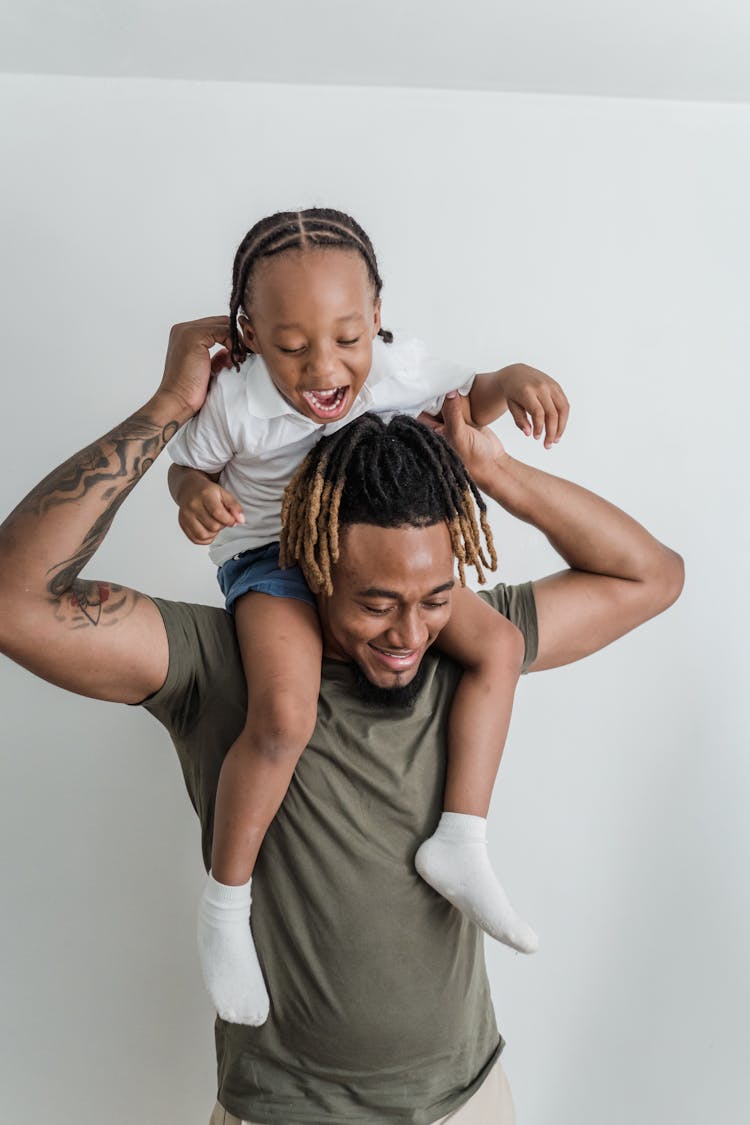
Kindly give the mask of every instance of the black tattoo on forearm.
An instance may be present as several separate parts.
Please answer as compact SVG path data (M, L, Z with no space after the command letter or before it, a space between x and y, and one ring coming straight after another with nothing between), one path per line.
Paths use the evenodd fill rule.
M112 486L104 495L121 494L122 485L129 490L148 469L167 443L181 426L177 421L171 421L165 426L160 426L145 415L135 415L104 437L80 452L52 472L33 489L12 515L24 512L39 515L58 505L78 501L99 484L110 482Z
M93 556L104 538L111 525L118 510L139 478L135 478L125 489L114 496L91 527L73 556L56 564L47 572L51 577L47 588L54 599L60 597L67 591L73 588L74 581L80 572Z
M103 506L70 556L49 568L47 590L56 615L74 627L111 624L119 617L130 612L142 595L123 587L77 579L80 572L93 556L107 533L122 503L180 427L176 419L162 426L145 414L136 414L108 434L74 456L51 473L33 489L2 525L9 538L13 539L13 525L22 516L43 517L53 509L66 504L80 505L85 501L86 507L95 511L97 502Z

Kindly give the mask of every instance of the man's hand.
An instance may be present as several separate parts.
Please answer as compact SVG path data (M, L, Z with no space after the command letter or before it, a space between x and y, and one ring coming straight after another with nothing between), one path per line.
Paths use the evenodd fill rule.
M419 415L419 421L443 436L454 449L479 488L487 492L486 482L493 480L498 468L508 456L501 441L489 427L477 427L466 419L460 395L455 391L445 396L442 409L442 422L426 413Z
M548 449L560 440L567 424L570 409L567 397L557 382L545 373L525 364L512 364L496 372L477 375L469 397L472 419L476 425L483 426L496 419L507 409L511 414L517 426L524 434L539 439L544 433L544 446Z
M178 522L183 532L192 543L206 545L211 544L223 527L232 527L245 522L243 511L237 499L208 475L198 470L176 465L170 467L170 488L179 508Z
M230 344L229 317L217 316L174 325L170 332L164 372L159 391L174 396L193 415L199 411L205 401L211 377L230 366L228 348ZM223 347L212 357L209 350L217 344Z

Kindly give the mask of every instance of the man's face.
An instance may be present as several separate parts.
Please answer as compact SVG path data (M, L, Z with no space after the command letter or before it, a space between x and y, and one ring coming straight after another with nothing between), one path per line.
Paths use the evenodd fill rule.
M383 689L404 688L416 675L425 652L450 618L454 575L454 558L447 526L443 522L429 527L403 527L388 529L365 524L350 525L341 531L340 558L333 571L333 595L318 597L318 605L324 640L324 655L336 659L355 662L371 684Z

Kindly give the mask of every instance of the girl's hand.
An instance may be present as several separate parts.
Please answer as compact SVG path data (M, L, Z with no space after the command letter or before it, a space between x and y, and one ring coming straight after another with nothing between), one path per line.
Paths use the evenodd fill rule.
M467 420L460 395L456 392L452 392L444 398L441 415L442 422L427 414L421 414L418 420L444 437L454 449L478 487L486 491L484 482L492 479L498 468L508 456L501 441L489 427L476 427Z
M234 496L204 473L182 467L173 466L170 470L179 469L179 474L175 474L179 482L175 489L179 509L178 520L180 527L191 542L200 545L211 544L223 527L232 527L245 522L241 506Z
M536 440L544 434L544 445L547 450L562 438L568 419L570 406L565 393L556 381L541 371L524 364L513 364L498 373L501 386L506 398L508 408L517 426L527 436L533 435Z
M165 364L165 370L159 390L175 396L191 414L197 413L205 400L211 377L230 366L228 348L230 344L229 317L217 316L175 325L171 328ZM212 358L209 350L218 344L223 346Z

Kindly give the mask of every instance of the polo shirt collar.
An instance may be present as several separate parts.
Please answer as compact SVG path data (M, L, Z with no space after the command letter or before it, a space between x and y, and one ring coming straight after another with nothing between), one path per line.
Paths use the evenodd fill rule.
M288 415L299 415L274 385L262 356L250 355L245 363L247 405L251 415L264 419L270 419Z

